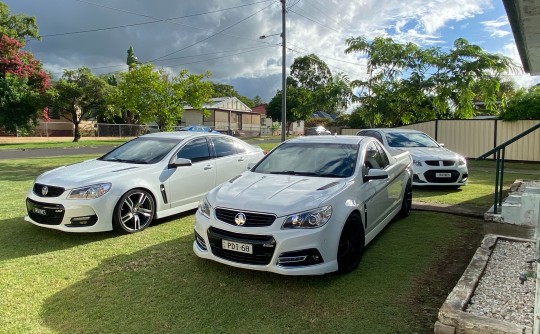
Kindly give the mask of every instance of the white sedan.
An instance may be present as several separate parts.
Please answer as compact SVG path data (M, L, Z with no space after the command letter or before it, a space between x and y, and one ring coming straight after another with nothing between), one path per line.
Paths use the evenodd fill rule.
M232 266L289 275L312 275L338 271L343 274L354 270L359 264L365 247L400 211L403 216L409 215L412 200L411 181L412 176L410 155L406 152L396 152L393 156L376 140L368 137L346 136L310 136L296 138L282 143L251 169L212 190L203 199L196 214L194 251L197 256Z
M196 208L200 198L217 185L234 177L247 169L248 164L259 161L264 155L261 149L229 136L217 134L189 132L165 132L140 136L116 148L102 157L67 166L60 167L42 174L35 181L26 198L27 214L25 220L39 226L70 232L94 232L115 230L121 233L133 233L148 227L154 218L161 218Z
M468 180L468 170L466 160L463 156L444 147L429 136L423 132L409 129L389 128L383 128L379 129L367 129L359 131L356 135L365 136L370 136L376 138L388 149L399 149L409 151L413 159L413 186L448 186L459 187L467 184Z

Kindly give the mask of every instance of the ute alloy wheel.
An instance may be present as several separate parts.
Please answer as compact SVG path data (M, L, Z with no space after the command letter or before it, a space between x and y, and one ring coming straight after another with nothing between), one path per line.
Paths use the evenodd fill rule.
M350 215L345 224L340 237L337 254L338 268L337 272L340 274L346 274L355 270L358 266L362 258L365 244L365 237L361 219L357 214Z
M412 186L411 182L408 182L406 187L405 190L402 202L402 206L400 211L399 212L399 217L404 218L409 216L411 211L412 205L412 200L413 196L412 191Z
M152 222L155 212L155 203L153 198L150 193L145 190L139 189L134 189L125 193L118 202L115 208L113 218L113 226L116 231L127 234L140 231L147 227Z

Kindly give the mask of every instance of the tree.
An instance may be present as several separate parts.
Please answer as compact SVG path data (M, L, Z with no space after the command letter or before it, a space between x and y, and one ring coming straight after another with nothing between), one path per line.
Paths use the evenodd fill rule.
M48 91L50 87L50 79L47 73L43 69L41 63L35 59L31 53L21 50L24 44L16 39L4 34L0 36L0 88L0 125L10 131L15 131L17 128L28 129L36 123L40 113L46 106L46 99Z
M13 39L15 39L22 43L26 38L31 37L38 39L40 39L37 26L35 17L30 17L23 14L11 15L8 6L0 1L0 36L7 36Z
M501 119L509 121L518 120L540 120L540 85L530 87L526 90L524 89L518 90L514 96L508 101L506 108L501 115Z
M487 107L491 109L496 106L497 93L500 87L500 73L513 69L513 64L509 58L487 53L477 46L469 44L465 39L457 39L452 50L445 52L437 48L421 49L413 43L401 44L395 42L390 38L377 37L371 42L364 37L348 38L345 53L362 53L367 57L368 80L355 80L350 84L357 88L355 100L361 104L362 119L372 127L380 125L393 126L428 120L434 117L457 118L470 118L473 114L473 99L476 94L473 88L475 85L483 97Z
M106 102L105 98L107 91L108 85L104 79L93 75L89 68L83 67L76 70L65 70L60 80L56 83L55 87L56 95L53 101L53 106L63 118L72 122L75 127L73 142L77 142L81 137L79 129L79 125L81 121L102 112L106 111Z
M309 55L295 58L295 59L290 69L290 77L288 77L288 85L304 88L310 91L314 92L323 87L332 79L332 74L327 64L314 54Z
M131 45L127 51L127 58L126 63L128 66L129 70L131 70L136 67L136 66L142 64L137 60L139 59L135 56L133 47Z
M289 131L292 123L299 120L304 120L310 117L313 111L310 107L308 102L311 98L311 95L309 91L305 89L291 86L287 86L286 120L287 134ZM269 103L266 109L267 115L271 117L274 121L282 122L282 104L281 91L278 91Z
M204 105L212 95L212 82L203 80L211 75L207 73L199 75L189 74L184 70L177 75L172 77L162 70L154 70L153 64L143 64L127 72L120 73L116 89L111 90L107 98L109 105L109 116L119 116L128 109L132 117L142 123L156 122L162 130L173 128L182 116L186 103L194 108L202 110Z
M260 96L258 95L256 95L253 99L253 105L256 106L263 104L264 104L264 102Z
M224 84L214 83L212 81L212 91L213 89L212 97L235 97L237 98L249 107L252 108L257 105L254 101L246 97L241 95L238 91L235 90L233 86Z

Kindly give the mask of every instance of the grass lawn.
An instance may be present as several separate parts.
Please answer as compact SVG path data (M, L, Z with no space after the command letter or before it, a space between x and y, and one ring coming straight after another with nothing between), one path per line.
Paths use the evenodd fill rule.
M55 140L39 142L16 142L12 143L4 141L5 142L0 143L0 150L21 150L25 149L46 148L77 148L81 147L104 146L115 146L120 145L124 143L131 138L120 138L118 139L106 139L98 140L86 139L82 139L78 142L72 142L72 138L67 141Z
M367 248L359 269L346 276L328 275L317 277L287 277L271 274L237 269L197 258L192 251L194 217L192 212L159 221L145 231L133 235L119 236L112 233L88 234L67 234L34 226L24 221L25 207L25 194L38 174L55 166L77 162L91 156L0 160L0 222L2 231L0 239L0 333L326 333L432 333L438 309L462 273L479 244L482 231L481 220L429 212L413 212L408 219L393 221ZM461 193L473 189L475 194L467 197L470 202L490 196L493 190L490 172L473 172L471 167L471 184L462 188ZM452 197L441 193L442 200L453 201ZM433 200L426 189L427 193L421 200Z
M468 160L469 177L469 181L468 185L455 189L449 189L446 187L415 187L413 193L413 200L417 202L440 203L454 205L462 205L472 207L479 207L484 208L486 212L494 202L495 173L496 169L495 162L490 160ZM505 174L503 180L503 191L508 189L516 179L540 179L540 164L533 163L505 162Z

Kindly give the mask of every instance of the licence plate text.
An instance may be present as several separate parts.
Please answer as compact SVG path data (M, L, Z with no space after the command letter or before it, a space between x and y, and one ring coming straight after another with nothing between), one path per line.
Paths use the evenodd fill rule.
M41 215L47 215L46 212L46 210L34 207L33 210L33 212Z
M451 177L451 173L436 173L436 177L441 178L449 178Z
M250 254L253 254L253 248L251 244L240 243L222 239L222 248L226 250L230 250L232 251Z

